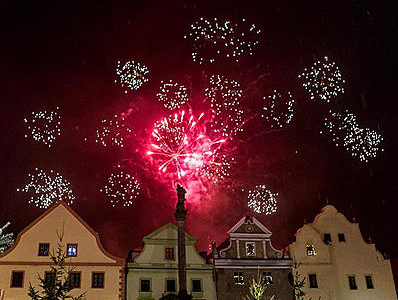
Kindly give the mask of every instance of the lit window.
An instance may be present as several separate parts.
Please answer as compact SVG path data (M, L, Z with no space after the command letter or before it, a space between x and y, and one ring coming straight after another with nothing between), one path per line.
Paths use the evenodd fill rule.
M104 273L97 272L93 272L92 275L92 288L104 288Z
M309 274L309 280L310 288L318 288L318 286L316 274Z
M151 288L150 279L141 279L140 282L140 292L150 292Z
M76 257L77 255L77 244L67 244L67 256L70 257Z
M49 244L47 243L40 243L39 245L38 256L49 256Z
M69 280L71 288L80 288L81 286L81 273L79 272L71 272L69 275Z
M166 279L166 292L176 292L176 280L174 279Z
M246 242L246 255L249 256L254 256L256 255L255 242Z
M267 271L265 272L263 272L263 277L266 284L273 284L273 280L271 272Z
M174 260L174 248L168 247L166 247L165 250L165 259L172 260Z
M346 241L344 233L340 233L339 232L338 237L339 242L345 242Z
M374 287L372 277L371 275L365 275L365 277L367 289L374 289Z
M315 256L316 254L315 248L313 244L307 244L306 247L307 251L307 255L310 256Z
M56 276L55 272L45 272L45 278L44 276L45 284L47 287L51 287L55 285L55 280Z
M24 273L23 271L12 271L11 278L11 287L23 287L23 283Z
M236 285L244 285L243 272L234 272L234 281Z
M327 233L326 233L322 236L324 236L324 239L323 239L326 244L330 244L332 241L332 239L331 234Z
M201 280L199 279L192 279L192 292L201 292L202 290L201 284Z
M358 288L356 284L356 280L354 275L350 275L349 277L348 275L349 286L350 290L357 290Z

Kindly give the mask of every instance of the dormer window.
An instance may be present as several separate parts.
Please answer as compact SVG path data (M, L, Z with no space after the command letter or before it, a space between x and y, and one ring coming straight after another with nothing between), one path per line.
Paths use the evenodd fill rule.
M254 256L256 255L255 242L246 242L245 247L246 245L246 256Z
M327 233L326 233L323 235L324 239L323 239L326 244L330 244L332 241L332 239L331 234Z
M317 254L315 250L315 246L312 244L307 244L306 247L307 252L307 256L315 256Z
M172 260L176 259L174 257L174 248L172 247L166 247L165 250L165 259L168 260Z

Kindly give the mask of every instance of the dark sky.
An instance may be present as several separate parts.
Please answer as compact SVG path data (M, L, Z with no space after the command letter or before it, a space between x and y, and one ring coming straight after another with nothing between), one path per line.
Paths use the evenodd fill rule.
M230 184L225 187L211 187L204 193L186 196L197 199L189 205L188 230L200 239L199 248L204 249L212 241L222 242L228 229L247 213L245 195L236 192L231 186L249 188L264 182L279 193L278 212L270 216L256 215L273 232L276 246L286 245L305 220L311 221L328 200L351 220L356 218L366 239L370 237L379 249L393 257L398 257L398 234L396 230L397 192L397 149L396 102L398 98L397 64L398 42L397 7L393 1L283 1L244 0L239 1L115 1L2 1L0 61L1 117L0 224L11 220L13 232L19 232L43 211L28 203L28 195L15 190L27 183L27 174L37 167L58 172L70 181L77 199L73 207L100 235L106 247L115 254L126 256L127 250L140 244L142 237L173 218L176 198L170 188L153 178L146 176L143 195L129 208L113 208L99 191L118 162L140 148L139 144L130 141L123 151L115 147L102 147L91 141L102 119L133 108L132 127L142 124L143 130L149 130L153 120L166 113L155 99L160 80L174 79L190 86L193 99L203 94L203 78L212 74L222 74L240 81L245 92L242 101L252 113L259 109L257 100L267 91L274 89L291 90L297 101L296 115L291 126L282 132L265 133L261 120L249 122L237 147L237 163L233 169ZM188 32L189 24L201 17L237 19L245 18L255 23L262 31L255 55L236 64L226 60L211 66L193 64L190 57L191 45L182 37ZM382 132L384 151L369 163L361 162L319 134L322 119L330 108L342 110L347 109L357 114L360 124ZM346 93L329 105L311 100L299 84L297 76L303 69L326 55L333 59L340 67L346 82ZM59 105L62 118L62 133L51 149L24 136L26 131L23 119L35 110L51 109ZM149 82L137 91L127 92L114 83L117 60L137 60L150 68Z

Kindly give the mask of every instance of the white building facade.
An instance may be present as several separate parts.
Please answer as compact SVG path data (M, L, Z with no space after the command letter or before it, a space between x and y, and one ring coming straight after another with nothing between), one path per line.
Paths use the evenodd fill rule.
M168 223L150 234L144 237L144 246L143 250L129 257L127 265L127 299L131 300L146 299L144 300L158 299L165 295L172 293L177 294L179 289L178 284L178 231L177 226L173 223ZM200 256L195 247L196 239L186 233L185 239L186 247L187 281L187 292L193 296L193 299L212 300L216 300L215 284L213 278L213 269L212 265L207 263L205 259Z
M302 279L305 279L305 285L303 289L306 293L306 298L329 300L396 300L397 298L390 262L377 251L374 244L366 243L363 238L358 223L352 223L332 205L328 205L323 208L321 213L317 215L313 223L304 225L295 235L296 241L289 246L290 255L295 262L295 266Z

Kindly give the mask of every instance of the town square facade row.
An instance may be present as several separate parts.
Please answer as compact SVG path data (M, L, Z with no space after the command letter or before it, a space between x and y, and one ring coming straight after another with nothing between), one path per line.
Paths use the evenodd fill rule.
M264 300L275 296L275 300L295 299L297 281L303 282L301 289L305 292L304 299L341 300L393 300L397 298L389 259L383 257L373 244L364 241L357 223L352 223L332 205L326 205L311 223L306 224L297 231L294 242L283 249L275 249L271 242L272 232L254 217L244 216L228 231L229 238L219 246L213 243L211 251L205 255L198 252L195 246L197 240L188 233L185 234L187 291L196 300L223 300L242 299L249 294L249 286L253 279L261 275L267 283ZM5 300L27 300L29 285L40 287L39 278L51 278L51 253L61 244L67 256L66 265L72 270L68 276L74 287L72 294L78 295L84 292L86 300L151 300L178 293L178 231L175 223L168 223L143 238L143 248L129 251L127 258L116 257L104 249L97 233L66 204L59 200L17 235L14 245L0 256L0 289Z

